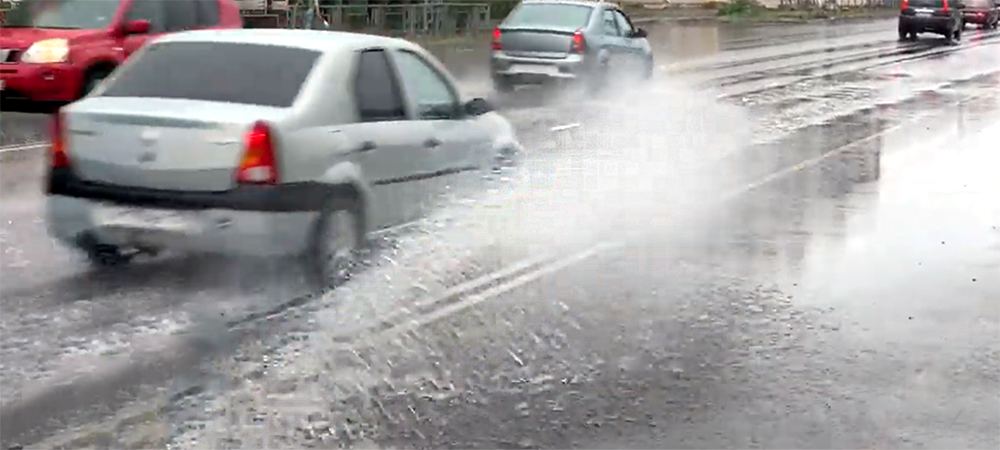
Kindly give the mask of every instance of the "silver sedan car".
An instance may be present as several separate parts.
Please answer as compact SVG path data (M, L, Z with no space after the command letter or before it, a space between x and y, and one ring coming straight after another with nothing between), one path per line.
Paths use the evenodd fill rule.
M54 118L48 185L47 224L52 237L81 250L97 265L122 264L134 254L165 249L240 255L305 255L313 274L327 286L343 280L370 232L419 219L465 179L478 179L521 149L512 127L482 98L463 98L450 73L429 53L409 41L362 34L296 30L189 31L160 38L130 59L88 97L63 108Z
M654 67L652 50L646 38L646 31L633 25L628 16L616 4L583 0L523 0L492 33L491 68L494 88L499 92L508 92L518 85L543 83L553 80L583 80L590 89L599 89L610 81L631 78L645 79L652 76Z

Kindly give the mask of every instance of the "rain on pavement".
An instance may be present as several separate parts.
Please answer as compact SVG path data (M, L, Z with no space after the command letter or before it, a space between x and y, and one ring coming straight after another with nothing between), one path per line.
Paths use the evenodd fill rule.
M529 150L518 170L492 181L488 193L454 199L431 219L378 237L367 269L334 293L277 314L260 340L246 342L170 389L130 407L145 420L108 420L99 433L69 429L46 442L66 448L285 448L351 446L358 448L859 448L878 447L997 448L1000 444L1000 183L995 182L1000 159L1000 33L969 29L961 45L954 48L931 36L900 44L892 21L827 26L750 27L657 25L649 30L661 70L647 87L618 86L587 102L562 89L524 89L499 102ZM94 358L135 348L190 328L210 334L234 319L307 294L294 270L270 264L195 258L159 258L113 274L91 274L75 256L47 240L42 219L41 156L30 154L0 164L2 279L1 397L15 396L23 386ZM45 132L40 115L3 112L3 144L37 141ZM441 58L475 91L484 87L481 52L446 53ZM510 277L480 281L506 269Z

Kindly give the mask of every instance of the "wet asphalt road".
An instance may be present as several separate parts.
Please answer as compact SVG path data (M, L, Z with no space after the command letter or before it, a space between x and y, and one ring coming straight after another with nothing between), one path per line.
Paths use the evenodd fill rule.
M1000 358L1000 188L994 178L1000 118L1000 34L969 30L961 47L947 47L929 36L915 44L895 42L890 22L745 31L670 28L661 55L679 47L708 57L665 61L655 84L582 104L554 91L522 91L501 101L531 150L522 171L496 186L492 197L462 202L409 232L380 240L376 266L340 292L290 313L269 335L206 367L202 393L173 400L151 423L118 428L113 447L146 447L169 442L182 448L246 448L351 445L434 448L592 447L597 448L825 448L834 447L997 448L1000 423L997 362ZM170 259L139 264L118 277L91 275L76 257L47 240L41 220L40 162L31 156L1 164L2 199L3 393L6 397L34 378L45 377L98 355L123 351L221 313L234 317L304 293L294 271L230 261ZM340 342L329 335L413 304L456 285L548 251L557 261L499 288L412 314L415 321ZM548 126L579 123L570 133L551 133ZM449 62L455 67L472 52L463 52Z

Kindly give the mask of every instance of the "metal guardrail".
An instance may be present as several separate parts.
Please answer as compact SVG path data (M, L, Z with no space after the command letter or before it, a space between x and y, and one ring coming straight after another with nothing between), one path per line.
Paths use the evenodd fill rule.
M900 0L781 0L778 7L785 8L810 9L821 9L834 10L843 8L848 9L868 8L869 9L879 9L898 8L900 5Z
M319 9L298 5L289 6L284 22L285 27L298 29L302 28L359 31L368 31L391 35L423 35L432 36L472 34L484 32L492 26L491 3L447 3L439 1L432 3L346 5L321 6Z

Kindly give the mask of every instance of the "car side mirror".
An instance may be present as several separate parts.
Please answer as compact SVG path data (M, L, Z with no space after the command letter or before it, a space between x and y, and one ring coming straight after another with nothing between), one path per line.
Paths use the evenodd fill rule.
M641 28L637 28L634 32L633 30L632 37L635 38L646 38L648 35L647 31Z
M139 34L145 34L149 32L151 27L150 21L146 20L136 20L127 22L124 26L124 32L126 35Z
M486 99L482 98L474 98L465 104L465 111L468 115L473 116L479 116L485 114L494 110L493 106Z

